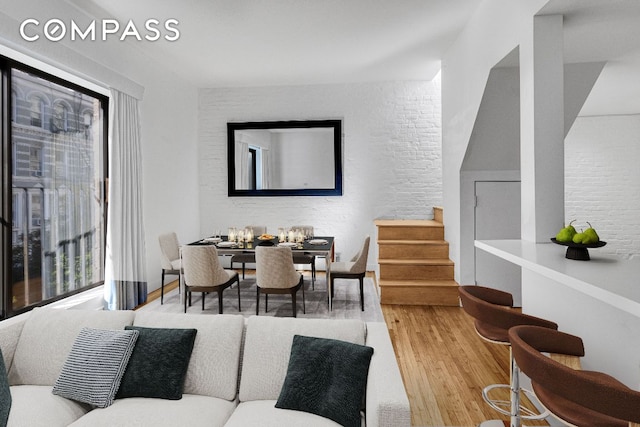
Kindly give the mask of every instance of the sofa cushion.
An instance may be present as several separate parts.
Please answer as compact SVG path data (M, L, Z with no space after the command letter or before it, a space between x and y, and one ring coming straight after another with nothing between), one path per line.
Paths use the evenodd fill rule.
M298 410L313 413L333 420L346 427L358 427L361 421L360 410L364 395L370 362L374 348L337 340L295 335L293 341L287 374L280 395L276 404L277 408Z
M8 426L43 427L58 427L67 426L87 413L91 408L89 405L67 399L63 397L52 394L52 386L19 385L21 386L11 386L11 391L13 403L9 417Z
M275 407L276 400L259 400L240 403L230 418L225 427L298 427L302 426L307 427L341 427L339 424L327 418L305 412L284 409L280 409Z
M202 395L231 400L235 399L237 394L239 364L244 324L244 317L240 315L225 315L207 316L192 314L173 314L141 311L136 313L134 325L146 327L195 328L197 331L184 385L184 393Z
M158 328L149 328L134 326L127 326L126 329L134 329L139 332L139 336L123 377L116 398L137 397L143 397L169 399L176 400L182 398L185 377L187 372L197 330L193 329Z
M113 405L103 409L95 409L72 424L73 427L99 427L132 426L174 427L178 426L201 427L219 427L223 426L236 407L236 402L207 396L184 394L181 400L170 400L143 398L129 398L116 400Z
M42 307L33 309L23 327L15 352L9 375L10 383L14 385L21 385L25 384L53 386L60 373L74 342L80 331L84 327L121 330L127 325L131 325L134 317L134 311L67 310Z
M336 339L362 345L365 343L365 324L362 320L342 319L328 321L324 319L282 318L259 316L251 316L247 322L246 334L239 397L240 401L263 400L277 400L279 396L287 372L293 338L296 334L301 335Z
M112 404L139 334L137 330L107 330L91 328L83 328L80 332L73 345L70 353L53 388L53 393L74 400L103 408Z

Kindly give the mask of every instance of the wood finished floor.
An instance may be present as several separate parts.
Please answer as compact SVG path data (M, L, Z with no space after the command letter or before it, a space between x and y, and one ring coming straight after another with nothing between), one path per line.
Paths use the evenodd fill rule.
M412 426L475 426L485 420L494 419L509 420L489 407L482 399L481 390L488 384L509 382L508 363L509 352L507 347L487 343L476 335L471 318L459 307L382 305L382 311L390 333L411 406ZM527 421L526 425L549 425L543 421Z
M474 330L472 319L459 307L388 305L381 305L400 368L411 407L412 426L448 426L471 427L490 419L509 420L490 408L482 399L481 391L488 384L509 382L507 347L487 343L478 337ZM527 426L548 426L544 421L526 421ZM160 297L158 290L149 294L149 301ZM165 292L178 286L176 281L165 287ZM505 392L504 398L509 399Z

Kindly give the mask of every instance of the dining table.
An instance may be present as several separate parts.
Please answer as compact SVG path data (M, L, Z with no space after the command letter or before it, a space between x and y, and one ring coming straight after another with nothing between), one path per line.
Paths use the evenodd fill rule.
M218 254L222 256L227 256L240 253L255 252L256 246L286 246L291 248L292 252L300 252L307 254L325 258L326 270L326 297L330 312L332 309L330 270L332 261L334 261L335 254L334 245L334 237L330 236L315 236L300 242L280 242L276 235L271 239L266 239L259 236L255 236L252 241L245 242L229 241L227 234L219 237L206 237L196 241L189 243L189 245L215 245L217 249ZM184 292L181 292L181 298L184 298ZM183 279L180 283L184 283Z

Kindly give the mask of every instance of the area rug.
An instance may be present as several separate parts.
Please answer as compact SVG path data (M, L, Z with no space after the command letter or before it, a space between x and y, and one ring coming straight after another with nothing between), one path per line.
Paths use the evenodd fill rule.
M306 313L303 313L302 300L302 292L298 290L297 299L297 316L303 318L359 319L366 321L385 322L372 278L366 277L364 283L364 296L365 310L361 312L358 282L354 280L335 279L335 293L333 301L333 310L329 311L326 295L326 281L324 277L318 276L315 282L315 289L312 288L309 276L305 274L305 301ZM256 291L255 276L247 275L240 283L242 312L238 308L237 287L227 288L223 293L223 309L225 314L241 314L247 317L256 314ZM291 295L269 295L268 310L265 314L265 297L261 295L259 316L292 317ZM143 311L152 310L160 312L183 313L183 306L180 302L180 297L177 288L165 294L163 305L158 298L138 309ZM202 311L202 293L192 293L192 305L187 307L187 312L191 314L218 314L218 301L217 292L205 295L205 309Z

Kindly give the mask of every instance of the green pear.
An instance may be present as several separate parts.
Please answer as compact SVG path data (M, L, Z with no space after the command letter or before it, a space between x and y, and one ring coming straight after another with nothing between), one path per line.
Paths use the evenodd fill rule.
M581 232L577 233L573 236L572 241L577 244L583 244L586 236L584 232Z
M584 238L582 239L582 243L585 244L594 244L600 241L598 234L588 221L587 223L590 226L582 233L584 234Z
M576 231L572 224L575 220L573 220L566 226L559 231L556 236L556 241L565 243L567 242L571 242L573 238L576 233Z

